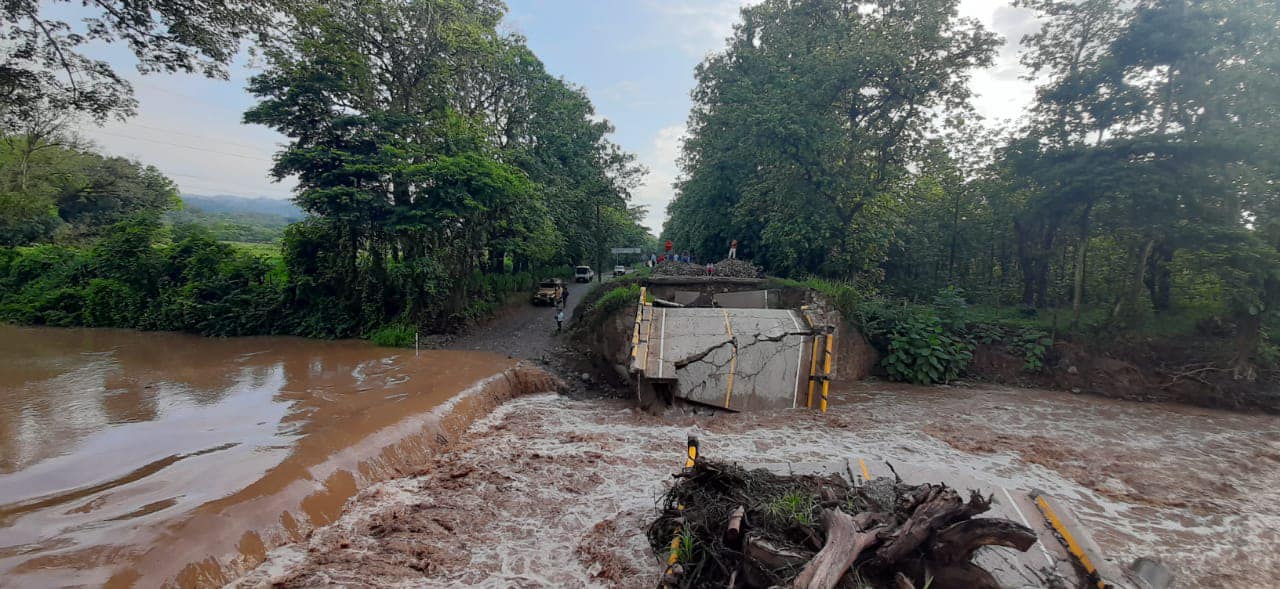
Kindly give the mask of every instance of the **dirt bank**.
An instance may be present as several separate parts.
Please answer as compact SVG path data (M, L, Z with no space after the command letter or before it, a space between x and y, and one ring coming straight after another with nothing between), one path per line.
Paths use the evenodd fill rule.
M312 535L307 543L272 552L267 564L238 586L253 587L275 582L296 587L332 583L354 586L553 586L653 587L660 566L646 545L643 531L654 512L654 503L680 462L686 434L698 434L707 452L730 460L817 461L853 453L899 463L919 463L969 472L1006 487L1045 489L1067 501L1084 519L1105 551L1123 563L1143 554L1161 557L1180 575L1179 587L1269 587L1280 574L1280 518L1273 509L1280 497L1280 418L1099 399L1052 392L994 388L973 389L864 385L837 391L831 412L785 411L667 420L642 414L623 401L577 401L549 394L515 399L478 423L449 452L436 458L422 475L381 484L362 493L342 519Z

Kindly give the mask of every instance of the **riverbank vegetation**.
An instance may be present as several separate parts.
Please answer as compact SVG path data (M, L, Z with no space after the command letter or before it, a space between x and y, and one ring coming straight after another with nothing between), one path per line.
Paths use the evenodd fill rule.
M994 37L975 22L957 17L957 0L863 4L856 11L840 0L768 1L745 9L727 47L699 65L681 177L663 237L706 258L718 259L736 238L740 253L780 276L825 278L842 283L849 309L891 342L881 350L891 364L911 342L980 339L985 325L1017 341L1032 369L1045 337L1074 340L1099 352L1172 340L1195 348L1188 365L1169 369L1183 380L1214 374L1238 380L1274 379L1280 328L1280 111L1275 108L1280 89L1280 7L1266 0L1144 0L1139 2L1020 0L1015 5L1034 11L1043 27L1020 41L1021 58L1039 84L1030 116L992 129L975 123L967 82L971 69L990 66L997 52ZM921 378L916 357L896 369L905 380L945 380L952 372L946 362ZM941 298L965 303L964 320L949 322ZM963 348L946 355L964 362Z
M514 292L529 289L539 277L585 262L601 268L609 247L650 241L638 221L644 210L629 205L630 192L645 171L608 138L613 128L597 116L583 90L548 74L521 37L497 31L506 6L494 0L387 0L351 3L311 2L274 16L292 21L257 40L264 67L249 83L258 103L245 114L245 123L266 125L290 139L275 159L273 175L299 180L295 201L307 217L282 229L276 255L262 253L267 244L227 244L275 239L256 228L177 211L162 225L158 216L178 203L174 185L152 168L100 156L70 139L64 115L78 111L99 119L133 112L128 86L111 75L100 75L101 90L92 103L75 102L76 89L44 76L3 88L17 98L4 113L0 236L9 247L0 254L0 319L25 323L176 329L215 335L286 333L317 337L401 334L407 329L446 330L488 314ZM202 23L218 38L168 39L138 59L172 70L208 65L216 75L240 39L269 29L258 20L236 21L242 12L265 14L253 6L230 3ZM93 160L62 165L83 176L108 166L123 198L113 200L91 180L69 182L62 170L33 175L31 162ZM76 49L75 37L30 38L48 49ZM132 27L124 34L150 34L148 27ZM160 16L139 14L145 23ZM47 187L33 177L52 179Z

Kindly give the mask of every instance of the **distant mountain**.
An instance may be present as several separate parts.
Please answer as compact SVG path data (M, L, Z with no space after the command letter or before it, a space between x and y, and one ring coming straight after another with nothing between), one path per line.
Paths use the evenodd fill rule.
M196 209L210 213L243 213L276 216L291 221L301 220L305 215L291 200L260 197L255 198L227 195L208 195L182 194L181 197L187 208Z

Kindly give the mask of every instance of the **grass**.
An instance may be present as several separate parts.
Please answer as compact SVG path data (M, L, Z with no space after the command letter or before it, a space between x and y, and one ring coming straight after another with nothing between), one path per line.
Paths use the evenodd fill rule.
M277 243L265 243L230 241L224 241L238 251L258 256L273 262L282 259L281 249L281 245Z
M416 340L416 329L411 326L400 324L392 324L381 328L372 332L369 336L370 341L379 346L388 347L413 347Z
M811 494L798 490L793 490L769 502L765 507L767 512L780 520L797 523L807 526L813 524L813 513L817 505L816 498Z
M679 539L676 548L676 562L692 562L696 545L696 539L692 531L686 527L682 527L678 536Z

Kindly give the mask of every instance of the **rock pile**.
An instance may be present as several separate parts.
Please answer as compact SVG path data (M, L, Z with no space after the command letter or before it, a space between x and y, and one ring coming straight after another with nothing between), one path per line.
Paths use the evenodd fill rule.
M763 274L760 268L749 262L737 259L725 259L715 264L715 275L720 276L744 278L754 278L761 277Z
M749 262L736 259L726 259L714 264L715 270L714 275L721 277L748 278L757 278L763 275L762 270ZM666 276L703 276L707 275L705 264L687 263L668 260L657 265L653 271L653 275Z
M706 275L705 265L703 265L666 260L658 264L654 269L652 275L671 276L702 276Z

